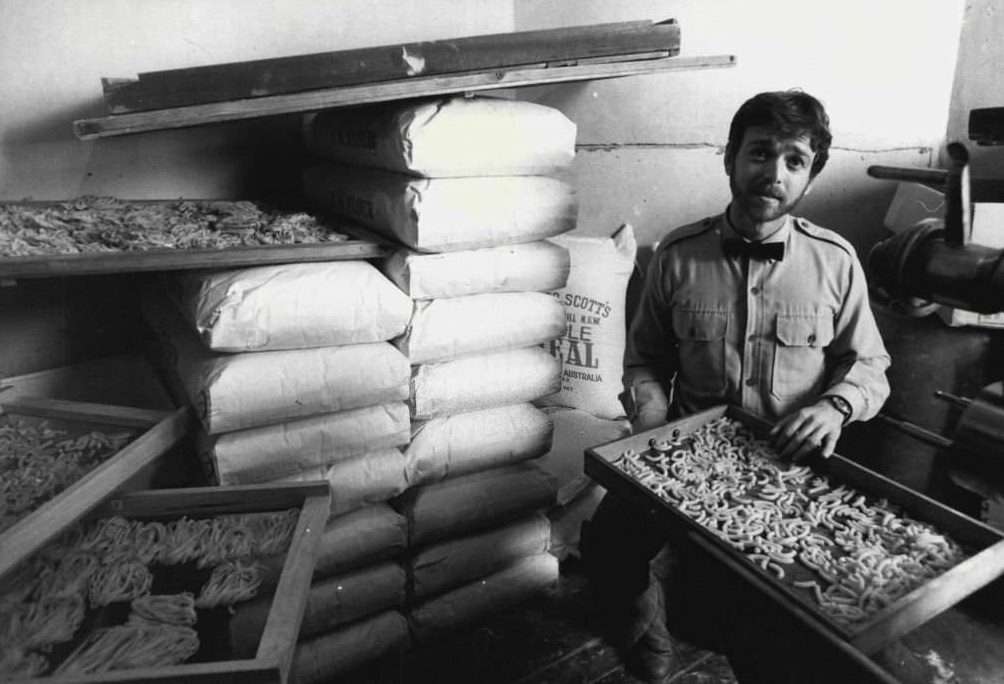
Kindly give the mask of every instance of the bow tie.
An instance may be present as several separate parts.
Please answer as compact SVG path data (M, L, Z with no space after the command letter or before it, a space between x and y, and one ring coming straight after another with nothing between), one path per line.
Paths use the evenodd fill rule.
M749 242L737 237L725 239L723 248L725 255L731 257L748 256L752 259L766 260L771 259L779 261L784 260L784 242L771 242L767 243L757 242Z

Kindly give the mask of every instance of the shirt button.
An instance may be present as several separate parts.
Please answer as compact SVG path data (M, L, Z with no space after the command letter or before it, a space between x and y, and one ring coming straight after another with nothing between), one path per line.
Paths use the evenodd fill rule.
M750 387L756 386L757 382L755 378L748 378L746 381L746 385Z
M760 288L755 286L749 291L754 295L758 295L760 292Z
M814 334L810 334L807 339L809 340L807 341L811 344L815 342L816 338Z

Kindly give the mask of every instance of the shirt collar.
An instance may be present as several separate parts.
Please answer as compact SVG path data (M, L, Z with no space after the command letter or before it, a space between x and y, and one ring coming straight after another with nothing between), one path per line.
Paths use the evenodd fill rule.
M733 227L728 215L728 209L720 216L720 224L722 227L720 231L720 236L723 243L725 239L732 237L738 237L748 242L752 242L741 234ZM792 216L790 214L786 216L785 221L774 233L761 242L768 243L779 242L786 243L788 236L791 231Z

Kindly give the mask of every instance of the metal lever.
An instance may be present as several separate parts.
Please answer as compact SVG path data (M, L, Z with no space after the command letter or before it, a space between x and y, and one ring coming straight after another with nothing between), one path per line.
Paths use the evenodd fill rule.
M876 417L884 422L917 439L936 447L945 449L953 447L954 441L937 433L933 432L913 423L894 418L880 412Z
M945 184L946 207L945 212L945 243L950 244L961 245L966 243L971 235L971 208L969 174L969 153L961 143L953 142L947 145L946 151L952 161L952 165L948 172Z
M952 403L959 407L964 409L968 408L972 405L973 400L968 398L960 397L939 390L935 390L934 396L939 399Z

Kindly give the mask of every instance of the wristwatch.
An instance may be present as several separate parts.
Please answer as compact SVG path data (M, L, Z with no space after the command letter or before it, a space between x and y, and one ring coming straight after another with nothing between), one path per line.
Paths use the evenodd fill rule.
M846 424L852 416L853 410L849 402L841 396L835 395L828 395L825 397L831 404L831 405L843 415L843 424Z

